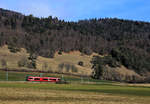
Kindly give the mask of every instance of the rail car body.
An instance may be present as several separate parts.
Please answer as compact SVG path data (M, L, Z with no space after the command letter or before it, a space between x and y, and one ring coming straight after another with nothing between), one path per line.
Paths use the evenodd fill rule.
M38 77L28 76L27 79L27 81L31 81L42 82L60 82L62 80L60 78L52 77Z

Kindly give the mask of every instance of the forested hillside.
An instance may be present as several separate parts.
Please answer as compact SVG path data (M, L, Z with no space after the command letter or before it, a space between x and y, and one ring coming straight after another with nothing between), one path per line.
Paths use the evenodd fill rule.
M146 74L144 73L150 72L150 23L137 21L125 20L115 18L93 19L87 20L83 20L76 22L69 22L62 20L60 20L56 17L50 16L46 18L38 18L31 15L27 16L11 11L0 9L0 46L7 45L12 52L15 52L19 51L19 48L25 48L32 55L42 56L44 57L53 58L56 51L60 54L62 52L79 51L85 54L89 55L94 52L106 56L102 61L101 65L113 67L119 67L121 64L128 68L133 70L142 76Z

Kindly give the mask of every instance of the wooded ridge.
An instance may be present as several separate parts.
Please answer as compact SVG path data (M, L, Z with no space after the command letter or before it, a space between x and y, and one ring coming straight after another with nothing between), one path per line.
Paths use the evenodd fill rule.
M77 22L69 22L62 20L60 20L56 17L50 16L46 18L39 18L32 15L26 16L19 13L7 10L0 9L0 46L7 45L12 52L16 52L19 51L19 48L26 48L29 53L45 57L53 58L55 52L59 52L61 55L61 52L79 51L85 54L89 55L94 52L103 55L107 55L103 64L104 65L108 65L112 67L118 67L118 65L123 65L128 68L133 70L141 75L145 75L145 73L150 72L150 23L148 22L136 21L119 19L115 18L103 18L97 19L81 20Z

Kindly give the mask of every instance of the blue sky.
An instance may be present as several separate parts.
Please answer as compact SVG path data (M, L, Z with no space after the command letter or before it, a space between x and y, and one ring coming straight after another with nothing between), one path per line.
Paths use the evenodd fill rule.
M55 17L55 16L59 18L59 19L63 19L66 21L75 21L83 19L96 18L103 18L108 17L125 19L136 20L145 21L149 21L150 23L150 0L0 0L0 8L3 8L16 11L26 15L33 14L34 16L43 17L51 16Z

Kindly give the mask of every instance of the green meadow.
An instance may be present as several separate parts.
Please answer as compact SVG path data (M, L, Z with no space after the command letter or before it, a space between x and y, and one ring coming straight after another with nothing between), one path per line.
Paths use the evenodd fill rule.
M61 84L47 83L27 82L16 82L6 81L4 82L0 82L0 101L4 104L43 104L41 103L48 104L97 104L148 104L150 96L150 87L137 86L119 85L115 85L114 83L106 84L83 84L79 83L69 84Z
M90 78L91 77L74 76L70 74L70 75L61 74L53 73L47 73L31 72L20 72L8 71L8 74L7 71L2 71L1 69L0 74L0 81L6 81L7 79L7 75L8 77L8 81L24 81L26 80L26 76L36 76L51 77L58 77L62 79L63 80L65 80L72 83L79 82L85 82L87 83L92 82L103 83L108 82L112 82L110 81L101 81Z
M0 71L0 104L148 104L149 101L150 103L150 85L148 84L131 84L115 82L107 81L96 80L86 77L80 77L76 76L66 75L51 73L45 73L41 74L43 76L59 77L69 82L69 84L61 84L37 82L29 82L25 81L25 77L28 75L36 76L40 76L40 74L40 73L34 72L35 73L29 72L15 72L9 71L8 74L8 81L6 81L6 77L7 73L6 71Z

